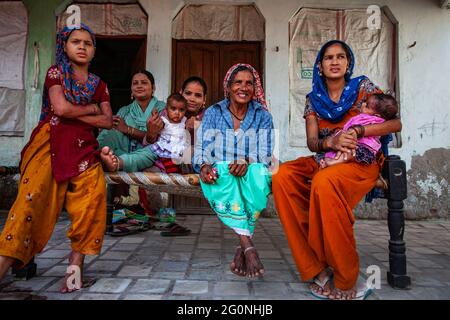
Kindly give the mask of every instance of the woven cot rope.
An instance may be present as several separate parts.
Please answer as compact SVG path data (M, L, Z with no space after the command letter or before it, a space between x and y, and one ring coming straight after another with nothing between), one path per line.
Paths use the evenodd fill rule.
M141 172L138 172L134 174L135 176L141 184L148 186L153 186L157 185L157 184L151 181L145 174Z
M200 183L199 177L196 175L189 174L191 175L170 174L170 175L162 173L145 173L141 172L137 173L131 173L120 172L116 173L105 173L106 182L109 184L126 184L130 185L151 186L162 186L175 187L192 188L199 187Z
M116 173L105 173L106 184L124 184L144 186L148 187L155 186L163 186L191 188L199 187L200 185L199 175L191 174L186 175L174 174L169 175L160 173L150 173L152 172L145 173L141 172L131 173L120 172ZM19 173L19 167L8 167L0 166L0 176L4 176L15 175ZM381 189L388 190L388 184L386 180L380 176L376 183L375 187Z

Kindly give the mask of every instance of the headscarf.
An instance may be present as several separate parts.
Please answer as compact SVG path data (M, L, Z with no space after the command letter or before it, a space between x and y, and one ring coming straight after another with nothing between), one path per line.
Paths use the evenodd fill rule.
M253 74L255 82L255 87L253 100L255 100L260 103L264 110L268 111L267 105L261 80L259 74L254 67L248 64L238 63L240 64L236 64L229 69L225 77L224 82L224 90L225 98L228 99L230 92L231 80L234 75L235 71L240 67L244 67Z
M71 103L75 105L86 105L90 103L100 81L99 77L89 72L89 74L87 82L83 84L78 82L73 79L73 71L68 57L64 50L64 46L73 31L78 30L84 30L90 33L95 48L96 46L96 42L95 35L89 27L83 24L79 26L66 27L57 35L56 52L56 63L60 72L61 81L66 99Z
M147 129L147 122L148 120L151 116L153 111L156 107L159 100L155 97L153 97L150 101L145 112L143 112L141 107L136 100L133 101L130 106L129 111L129 115L132 121L133 122L128 124L131 125L136 125L139 130L143 130L146 131Z
M352 50L346 43L338 40L332 40L323 45L318 55L314 66L313 83L313 88L311 93L307 96L310 100L314 110L321 118L329 120L333 122L339 122L347 112L354 104L357 100L360 83L368 77L364 76L353 78L352 77L355 64L355 58ZM331 100L328 94L325 78L321 73L319 67L326 48L333 44L340 44L347 49L350 56L348 58L349 62L349 68L345 76L346 85L344 89L339 102L337 103Z

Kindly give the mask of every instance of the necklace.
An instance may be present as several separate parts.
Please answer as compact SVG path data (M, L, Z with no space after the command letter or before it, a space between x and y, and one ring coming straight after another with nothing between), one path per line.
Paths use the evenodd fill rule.
M235 118L241 122L243 122L244 118L245 120L245 114L244 117L242 119L240 118L235 114L231 111L231 108L228 108L230 112Z

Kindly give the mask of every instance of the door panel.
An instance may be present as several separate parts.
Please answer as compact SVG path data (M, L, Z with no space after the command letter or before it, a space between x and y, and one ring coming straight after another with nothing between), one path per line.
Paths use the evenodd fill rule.
M262 80L261 42L218 42L174 40L172 91L180 90L184 80L191 76L200 76L206 81L208 88L207 105L209 106L223 99L223 80L229 68L236 63L248 63L255 67L260 73Z
M223 80L226 75L227 71L234 65L238 63L244 63L252 65L260 74L262 80L264 76L261 74L260 51L260 43L238 43L240 44L232 43L228 44L226 43L221 46L220 54L221 60L220 68L221 66L220 74L220 78ZM223 86L222 84L220 87L220 97L224 97Z
M207 105L211 104L218 96L213 94L216 93L218 89L218 73L216 70L219 63L219 48L216 44L206 43L200 43L178 42L176 46L176 64L174 68L173 86L172 91L176 91L180 90L184 81L191 76L201 76L206 82L209 90L207 100Z

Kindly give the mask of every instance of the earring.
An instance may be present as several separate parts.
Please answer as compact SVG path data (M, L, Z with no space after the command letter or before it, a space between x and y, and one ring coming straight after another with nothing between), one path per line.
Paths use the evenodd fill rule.
M132 94L130 99L133 100L134 100L134 95Z

